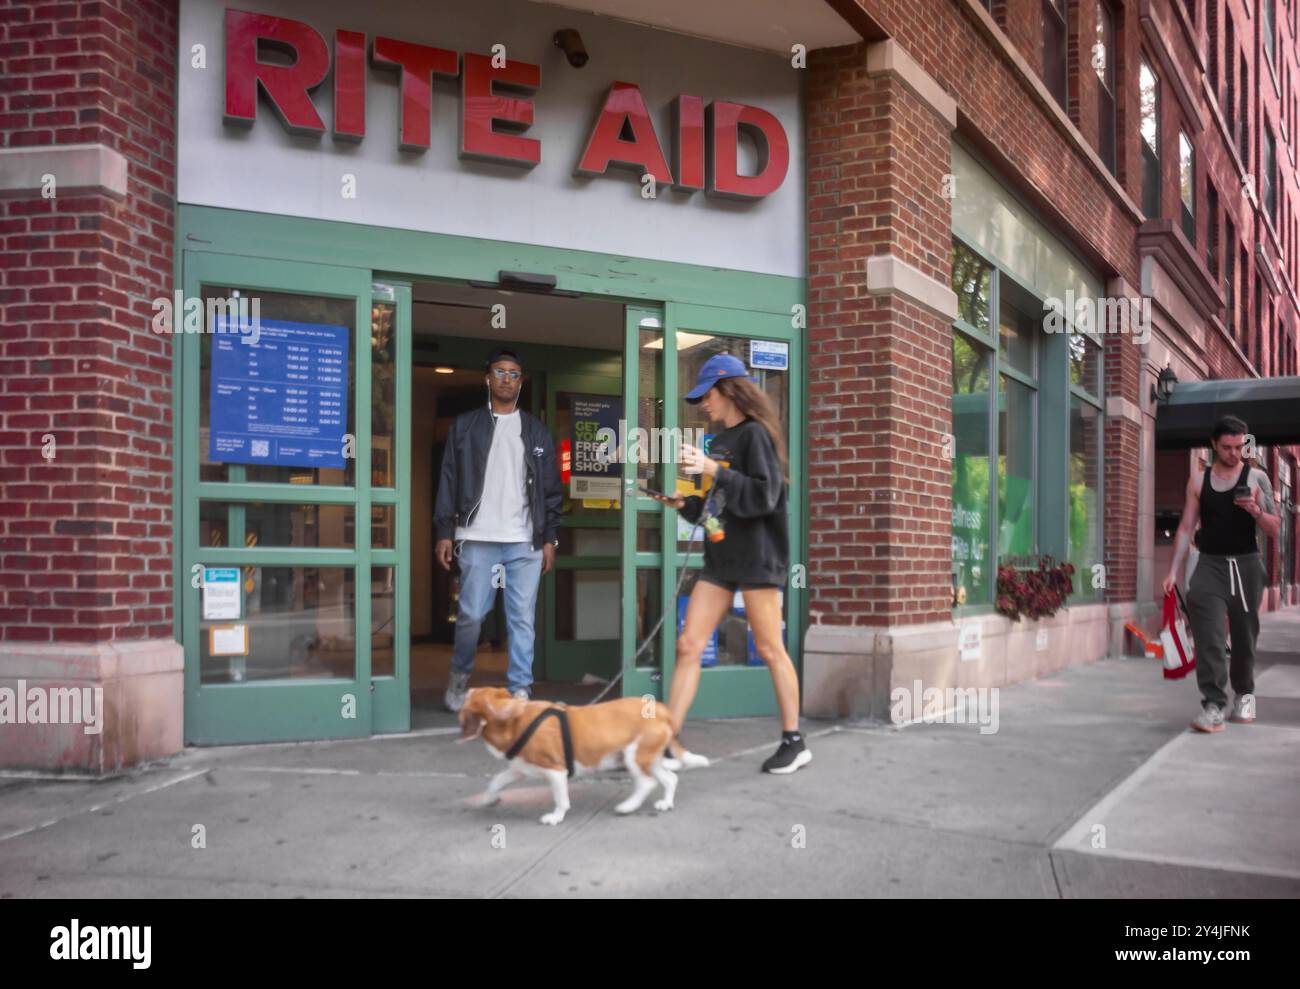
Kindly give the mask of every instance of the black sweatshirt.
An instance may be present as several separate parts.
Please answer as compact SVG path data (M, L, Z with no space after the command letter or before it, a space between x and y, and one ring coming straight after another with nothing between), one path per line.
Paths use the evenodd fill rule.
M722 581L750 584L786 585L789 566L787 487L772 439L760 422L748 419L715 435L707 455L720 464L709 495L713 502L710 507L726 531L723 541L709 542L701 526L706 572ZM704 507L704 498L690 495L680 513L691 523L697 523Z

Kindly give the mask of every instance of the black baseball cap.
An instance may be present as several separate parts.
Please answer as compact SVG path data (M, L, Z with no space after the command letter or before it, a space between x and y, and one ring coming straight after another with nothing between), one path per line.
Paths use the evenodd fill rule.
M492 364L500 360L508 359L518 364L522 371L524 364L515 351L507 347L499 347L490 351L485 362L485 371L490 370Z

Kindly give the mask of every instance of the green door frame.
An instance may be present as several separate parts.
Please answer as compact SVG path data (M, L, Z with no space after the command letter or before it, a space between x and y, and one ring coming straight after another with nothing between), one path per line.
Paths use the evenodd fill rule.
M175 239L176 277L188 297L197 296L200 280L357 298L356 428L359 486L306 489L297 485L199 485L197 466L197 348L186 347L180 333L174 345L173 435L179 468L172 499L179 538L174 541L173 600L176 637L186 648L186 740L195 744L347 736L404 729L410 710L390 721L380 715L391 707L379 697L404 693L409 661L409 435L400 431L403 410L410 407L410 281L429 279L496 283L502 270L554 273L560 290L625 302L631 327L639 310L662 317L670 330L693 314L711 314L739 334L791 339L791 446L802 449L807 427L802 403L806 385L806 341L790 317L806 304L804 279L515 243L182 204L178 209ZM198 593L190 587L190 565L208 560L231 564L356 566L394 565L398 573L398 674L390 685L375 681L373 692L359 689L370 678L369 597L358 594L356 681L265 683L265 691L248 691L249 683L202 688L213 702L200 707L197 664ZM356 545L350 550L234 549L215 554L197 548L199 501L204 498L355 505ZM399 477L396 489L370 489L370 351L360 344L369 316L373 280L393 284L398 300ZM665 554L635 554L637 512L625 512L623 565L625 601L635 569L668 557L675 566L660 568L661 600L668 605L678 562L666 520L663 529ZM398 546L391 551L370 548L370 505L395 504ZM801 561L807 526L800 484L792 483L792 560ZM788 612L790 652L796 659L806 620L806 595L792 591ZM658 671L628 670L624 694L663 693ZM355 687L358 716L345 726L334 725L344 685ZM727 713L736 705L714 700L715 688L703 688L692 714ZM624 607L622 659L626 667L635 648L635 608ZM675 420L675 341L669 332L665 360L671 388L666 406ZM635 409L635 390L626 389L637 352L634 335L625 362L625 408ZM675 622L664 621L661 651L670 674ZM287 704L283 686L305 690L306 704ZM637 499L637 508L668 514L655 503ZM734 713L757 714L770 709L757 703ZM791 479L802 477L802 461L791 461Z
M181 640L190 659L185 666L185 739L192 744L367 736L375 731L397 731L409 729L409 580L396 546L408 542L409 513L401 495L408 487L409 437L400 432L396 454L397 488L371 492L371 309L374 290L368 272L359 269L186 251L183 257L182 285L186 299L202 299L204 285L355 300L355 316L352 334L354 378L354 485L349 487L247 482L243 465L230 465L228 482L202 482L199 475L200 426L197 401L184 404L178 422L182 506L177 552L182 580L178 588ZM353 678L289 679L202 685L199 664L201 586L188 575L207 566L336 567L353 569L355 658ZM245 547L245 506L250 503L346 505L354 511L353 545L349 549ZM394 675L371 682L371 567L394 566ZM195 334L179 333L174 336L181 369L182 395L200 394L200 338ZM200 507L203 501L227 504L228 546L212 548L199 545ZM378 551L371 546L371 504L390 504L396 514L394 548ZM409 350L409 286L389 285L380 290L396 311L396 347ZM396 402L409 401L409 369L398 372Z
M641 329L662 328L663 351L660 389L664 402L662 426L671 436L678 427L678 397L690 383L679 382L677 336L679 331L729 338L774 340L789 344L789 386L790 549L792 565L797 568L804 559L804 490L798 479L804 476L805 423L801 414L805 385L802 336L790 316L670 302L662 311L645 307L628 307L625 325L627 357L625 364L624 386L627 408L639 408L641 375L639 358ZM659 573L658 599L666 617L658 634L658 667L652 649L635 664L637 608L624 607L624 695L649 695L665 700L675 665L678 579L683 569L698 569L702 564L702 534L687 554L678 551L677 512L637 493L637 464L633 456L625 456L623 475L626 510L623 519L623 588L637 588L639 572ZM720 665L702 670L698 690L687 717L710 717L770 714L777 711L771 679L766 667ZM804 570L793 569L786 590L786 648L801 673L801 641L806 609ZM639 516L643 513L660 516L660 551L637 551ZM655 472L665 490L670 490L671 465ZM629 419L629 430L639 424Z

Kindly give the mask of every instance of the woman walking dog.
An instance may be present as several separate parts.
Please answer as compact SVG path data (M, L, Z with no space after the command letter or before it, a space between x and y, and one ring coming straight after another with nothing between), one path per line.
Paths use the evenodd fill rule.
M693 446L682 446L682 464L688 472L702 472L713 480L707 496L652 496L677 509L690 523L705 523L704 566L689 598L683 629L677 643L676 664L667 702L675 728L681 728L699 685L701 658L710 636L731 607L736 590L740 589L756 648L772 676L783 729L779 749L761 765L764 772L789 775L812 760L798 726L799 699L797 674L783 643L781 595L789 570L787 453L775 407L736 357L722 353L707 359L685 401L700 405L711 421L724 427L712 440L709 457ZM675 739L668 748L668 767L708 765L707 758L688 752Z

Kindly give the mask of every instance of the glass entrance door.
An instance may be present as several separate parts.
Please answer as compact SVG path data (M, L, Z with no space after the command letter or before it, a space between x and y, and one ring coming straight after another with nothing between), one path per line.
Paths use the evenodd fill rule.
M700 366L712 355L726 352L741 359L777 407L789 451L789 523L792 571L783 598L787 650L799 668L804 585L802 515L803 442L796 410L802 408L802 351L790 316L669 303L663 311L629 308L626 323L628 355L624 385L629 408L637 408L637 421L630 420L623 475L626 499L631 510L624 513L624 586L635 599L624 611L625 694L651 694L664 700L674 665L676 639L696 573L703 562L703 533L681 520L678 513L636 493L639 484L670 493L700 494L708 482L683 473L675 461L676 445L685 440L706 449L720 425L708 423L699 408L680 399L693 385ZM771 677L755 650L740 594L705 652L699 689L689 716L708 717L776 713ZM653 643L634 656L661 613L667 616Z
M616 430L623 413L622 383L616 373L547 373L545 422L551 423L564 486L563 513L555 571L543 583L545 680L576 681L587 675L610 679L619 671L618 647L622 598L620 554L621 487L617 463L604 464L595 456L600 428L611 426Z
M186 651L185 741L206 744L361 736L409 728L407 561L397 548L406 546L409 518L403 499L410 439L397 430L397 407L409 401L409 287L373 284L367 270L187 252L183 262L184 298L198 303L175 317L180 367L177 409L180 422L177 573L179 634Z

